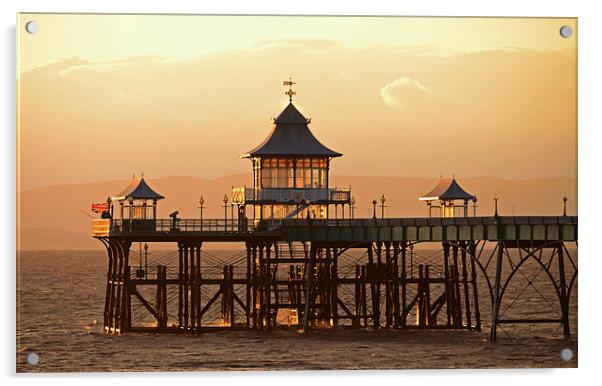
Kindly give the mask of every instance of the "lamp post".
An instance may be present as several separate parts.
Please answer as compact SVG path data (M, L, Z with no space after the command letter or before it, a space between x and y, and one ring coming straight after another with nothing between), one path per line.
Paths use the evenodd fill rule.
M375 219L376 219L376 209L377 201L375 200L372 201L373 207L373 214L372 218Z
M563 203L563 216L567 216L566 209L567 201L568 199L565 195L562 199Z
M224 206L223 204L224 210L224 230L227 231L227 216L228 202L229 200L227 194L225 194L223 198L223 200Z
M355 205L356 201L354 197L352 197L350 201L350 208L349 206L350 212L350 218L353 219L354 217L354 210L356 209Z
M498 202L499 198L497 195L493 197L495 204L495 211L494 216L497 217L499 216L498 211Z
M199 205L198 207L200 211L200 230L202 233L203 229L203 214L204 204L204 200L203 196L200 196L199 201Z
M381 201L381 218L385 219L384 218L384 211L386 206L385 205L386 199L384 195L385 194L381 194L380 203Z
M128 197L127 202L128 200L129 206L129 212L128 216L129 220L129 227L130 233L133 229L133 201L132 197Z
M473 216L476 217L477 213L477 196L475 196L472 198L473 206Z
M234 231L234 203L233 198L230 205L231 211L231 215L232 227L232 231Z

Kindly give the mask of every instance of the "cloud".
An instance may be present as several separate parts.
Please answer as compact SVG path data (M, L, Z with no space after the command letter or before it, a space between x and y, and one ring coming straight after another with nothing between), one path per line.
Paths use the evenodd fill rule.
M345 49L346 47L344 44L337 40L314 38L290 38L288 39L260 39L255 45L256 48L268 49L281 48L300 48L313 51L325 51L337 49Z
M248 166L235 155L254 147L270 130L269 118L278 114L287 100L281 81L291 75L297 81L295 102L313 121L311 128L322 142L346 154L337 164L336 173L399 174L399 165L424 157L426 148L431 161L413 165L413 175L438 175L442 164L447 165L453 156L452 168L465 175L490 175L524 177L576 174L574 150L576 145L575 62L572 52L492 51L436 57L377 47L329 49L314 52L293 44L281 43L257 49L218 51L185 58L133 57L110 61L94 61L72 58L19 73L20 187L24 189L53 184L119 178L126 170L143 170L150 175L199 175L211 178L246 170ZM539 162L532 162L533 152L538 151ZM378 148L379 152L366 152L366 148ZM399 153L400 142L406 150ZM455 157L465 153L472 157Z
M431 95L432 95L432 90L418 81L407 77L401 77L392 81L381 88L380 94L385 104L395 108L410 108L423 101Z
M110 72L117 72L122 68L128 66L133 66L156 65L168 60L170 58L156 55L146 55L140 56L93 62L87 61L77 58L70 58L69 60L56 63L57 75L63 77L69 75L71 72L81 70L92 70Z

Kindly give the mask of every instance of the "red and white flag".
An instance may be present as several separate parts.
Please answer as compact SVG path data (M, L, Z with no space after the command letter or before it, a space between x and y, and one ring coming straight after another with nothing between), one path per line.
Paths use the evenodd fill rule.
M101 213L109 210L109 204L107 203L100 203L96 204L91 204L91 210L96 213Z

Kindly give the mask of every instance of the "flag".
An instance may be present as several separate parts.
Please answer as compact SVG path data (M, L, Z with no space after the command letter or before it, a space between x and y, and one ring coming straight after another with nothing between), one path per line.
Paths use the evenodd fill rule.
M100 203L96 204L91 204L91 210L96 213L99 213L110 210L109 209L109 204L107 203Z

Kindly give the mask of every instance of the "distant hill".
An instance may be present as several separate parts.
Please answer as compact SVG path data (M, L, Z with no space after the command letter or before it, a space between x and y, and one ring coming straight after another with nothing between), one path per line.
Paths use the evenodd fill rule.
M102 244L90 236L91 219L79 210L94 215L89 209L91 203L105 201L107 196L119 193L130 181L122 180L46 187L19 192L19 215L18 248L24 250L35 250L100 249ZM565 195L569 197L568 208L569 214L577 214L577 179L567 178L508 180L491 177L459 179L460 184L468 191L479 196L477 215L490 215L493 210L493 195L500 196L499 207L501 215L559 215L563 211L561 198ZM331 186L345 187L350 185L356 200L356 217L372 217L372 201L384 194L387 199L386 217L415 216L425 216L426 211L424 203L417 201L418 197L431 189L438 181L434 178L339 176L331 176ZM198 200L201 194L205 200L204 218L223 218L222 198L226 192L230 196L231 186L252 185L252 177L249 172L213 179L205 179L194 177L169 177L153 179L147 177L150 186L167 198L159 202L158 215L165 218L175 210L179 210L181 217L199 217ZM350 215L346 209L345 218Z

